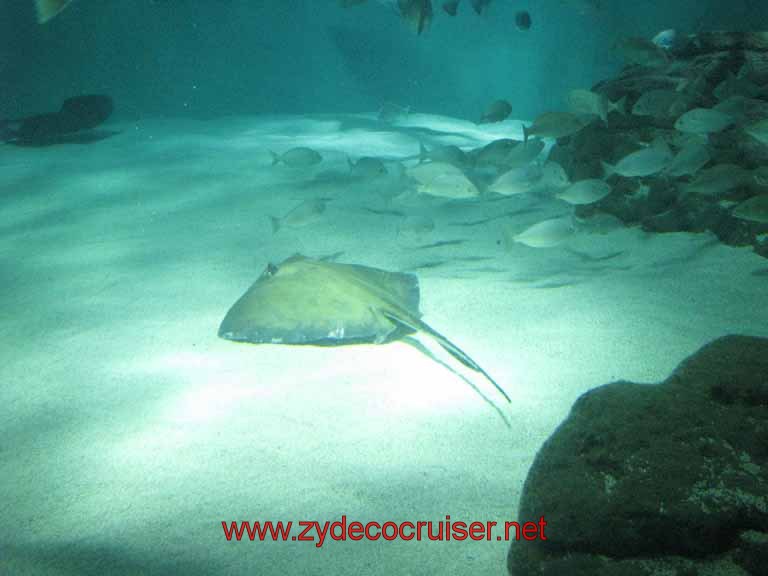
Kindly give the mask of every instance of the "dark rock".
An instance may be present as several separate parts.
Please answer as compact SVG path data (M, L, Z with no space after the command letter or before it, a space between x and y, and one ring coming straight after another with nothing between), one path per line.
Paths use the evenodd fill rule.
M715 573L764 575L768 542L768 339L729 335L711 343L683 362L666 381L658 385L615 382L587 392L576 401L569 415L539 451L524 485L519 511L520 520L546 518L546 540L513 542L508 557L508 569L513 576L582 575L588 576L667 574L673 575Z

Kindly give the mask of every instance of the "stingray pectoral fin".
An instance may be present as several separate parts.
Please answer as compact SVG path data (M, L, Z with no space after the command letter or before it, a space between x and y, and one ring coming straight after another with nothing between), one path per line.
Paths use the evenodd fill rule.
M511 425L505 413L470 380L433 354L423 343L416 338L411 336L405 336L402 340L415 348L460 378L474 390L501 418L507 427L511 429Z

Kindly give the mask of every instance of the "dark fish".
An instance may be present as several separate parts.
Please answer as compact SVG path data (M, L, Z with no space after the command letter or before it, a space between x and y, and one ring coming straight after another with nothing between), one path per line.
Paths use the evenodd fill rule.
M398 6L401 16L413 29L419 36L430 24L433 17L433 10L431 0L398 0Z
M472 5L475 11L479 15L481 15L491 2L491 0L472 0Z
M515 21L516 25L519 30L527 31L531 28L532 22L530 14L528 11L518 11L515 16Z
M448 264L448 260L432 260L434 261L429 261L414 265L414 266L410 267L411 270L421 270L432 269L440 267Z
M491 123L500 122L506 119L512 113L512 105L507 100L501 99L495 101L490 104L481 116L480 123Z
M83 141L89 138L80 138L86 132L101 124L113 113L113 102L111 97L104 95L86 95L66 99L58 112L41 114L23 118L12 123L17 126L10 131L11 136L7 141L13 144L21 145L42 146L70 141Z
M528 207L506 212L478 220L463 222L452 222L448 224L449 226L460 227L470 227L482 225L492 221L513 216L525 214L538 211L538 208ZM510 197L503 197L502 195L501 200L506 200Z
M464 257L458 257L454 258L455 261L464 262L481 262L495 259L493 257L483 256L466 256Z
M600 256L594 256L585 252L578 251L570 248L566 248L565 251L575 256L584 262L601 262L613 259L618 257L624 254L624 251L620 251L614 252Z
M378 209L367 207L363 207L363 209L371 213L378 215L390 216L399 217L404 217L407 215L400 211L396 210Z
M335 261L342 256L346 252L342 251L338 251L327 255L317 257L317 259L324 262Z
M448 226L459 227L470 227L482 225L487 223L499 217L488 217L483 219L464 222L452 222L448 223Z
M442 5L444 12L451 16L456 16L460 0L446 0Z
M442 247L460 245L467 241L464 239L456 239L454 240L449 240L439 241L432 243L418 246L413 249L419 250L438 248Z

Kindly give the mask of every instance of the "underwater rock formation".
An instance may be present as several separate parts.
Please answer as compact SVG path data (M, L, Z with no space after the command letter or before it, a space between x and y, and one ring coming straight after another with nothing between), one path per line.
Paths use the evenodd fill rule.
M718 573L717 569L733 568L726 574L763 574L768 561L768 339L728 335L707 345L685 361L659 386L618 381L592 390L579 397L567 418L541 448L524 484L519 511L520 519L546 519L546 540L513 542L508 557L508 570L514 576L552 575L591 576L656 574L683 575Z
M688 165L642 177L627 177L616 174L607 178L615 191L601 202L576 208L577 216L588 217L597 212L607 212L630 224L639 224L648 231L661 232L687 231L696 232L711 231L724 243L739 246L752 245L758 254L768 257L768 223L736 217L733 207L751 198L768 193L768 146L758 130L768 127L760 122L768 118L768 33L711 32L683 38L667 51L669 64L659 67L633 65L625 68L618 77L597 84L591 90L613 102L625 99L628 114L611 114L607 122L596 122L569 138L559 140L549 157L563 166L572 181L606 176L605 165L614 165L632 152L662 143L677 157L684 151L691 154L697 145L704 157L700 163L691 157ZM703 170L724 165L732 170L707 173ZM733 165L744 169L744 177L734 173ZM680 119L687 112L689 122Z

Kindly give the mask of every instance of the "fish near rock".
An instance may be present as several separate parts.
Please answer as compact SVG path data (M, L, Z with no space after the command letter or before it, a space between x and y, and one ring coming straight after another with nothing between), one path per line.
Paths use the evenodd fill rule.
M524 142L532 136L537 136L541 138L551 138L558 139L573 135L581 130L591 123L591 119L587 118L568 112L545 112L537 117L530 126L523 125Z
M454 165L443 162L430 162L412 167L407 169L406 174L416 182L416 191L421 194L452 199L460 199L475 198L479 196L480 192L473 182L469 180L462 170Z
M500 122L508 118L512 111L512 105L507 100L501 99L493 102L486 108L481 117L479 122L480 124L487 123L493 123Z
M595 203L607 196L612 190L611 186L602 180L598 179L586 179L574 183L564 190L555 195L557 198L574 205L586 205Z
M598 116L603 122L607 122L607 118L611 111L615 111L623 115L626 114L626 97L621 98L615 102L611 102L604 94L599 94L590 90L578 89L574 89L569 92L567 98L569 112L579 115L591 115Z
M603 168L605 173L604 178L607 179L614 174L629 178L638 177L647 177L658 173L665 169L668 164L672 161L673 157L672 152L666 144L662 143L655 143L647 147L629 154L614 165L602 161Z
M621 40L614 45L623 57L627 64L633 64L645 67L654 68L660 68L669 64L670 60L665 50L661 48L651 40L640 37L630 37Z
M538 138L534 138L524 142L520 142L510 150L501 160L499 164L504 166L509 169L515 168L528 165L539 157L545 146L544 141Z
M452 164L458 167L464 166L467 162L467 157L464 151L457 146L453 145L440 145L428 150L424 144L420 143L419 163L432 162L442 162Z
M694 179L683 187L683 192L687 194L696 194L713 197L719 197L724 195L734 189L749 186L754 182L752 172L735 164L722 163L704 170L700 170Z
M762 194L751 198L741 203L734 208L732 215L737 218L748 221L760 223L764 224L768 224L768 194Z
M695 108L686 112L678 118L674 125L675 129L683 133L696 134L702 134L717 133L734 124L734 119L729 115L714 109L702 108Z
M529 247L536 248L548 248L558 246L574 234L574 230L573 223L570 217L547 219L529 227L517 234L511 235L509 230L505 230L505 236L508 242L523 244Z
M674 177L690 176L694 175L710 161L711 155L706 145L700 142L691 141L681 148L670 163L664 170L664 173Z
M561 164L555 161L549 160L543 165L540 184L540 188L545 191L558 191L568 187L571 183L567 174Z
M753 123L745 127L744 131L752 137L764 145L768 145L768 118Z
M502 167L506 166L506 159L511 152L520 146L520 142L509 138L501 138L493 141L481 147L473 149L468 155L477 167L485 167L489 166L498 167Z
M637 116L647 116L658 119L674 118L678 117L687 111L691 101L691 98L685 94L674 90L662 89L653 89L645 92L640 96L633 106L631 113Z
M509 196L528 193L534 191L537 187L541 179L542 171L540 167L533 164L513 168L501 174L488 186L487 191L493 193L505 196Z
M402 18L414 32L418 35L422 34L430 25L433 18L433 9L431 0L398 0L398 8Z

